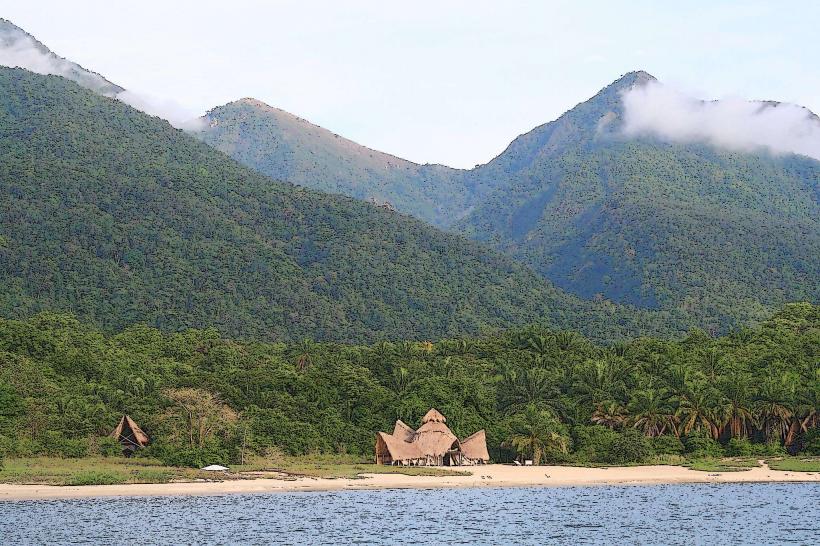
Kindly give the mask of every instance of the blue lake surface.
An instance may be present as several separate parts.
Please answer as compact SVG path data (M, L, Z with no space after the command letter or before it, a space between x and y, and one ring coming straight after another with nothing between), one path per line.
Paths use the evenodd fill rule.
M820 544L820 484L719 484L545 488L492 488L316 492L196 497L156 497L0 502L0 544L368 544L687 544Z

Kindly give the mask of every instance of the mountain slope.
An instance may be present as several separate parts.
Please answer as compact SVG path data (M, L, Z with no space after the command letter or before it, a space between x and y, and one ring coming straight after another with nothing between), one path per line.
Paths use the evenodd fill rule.
M213 109L203 118L202 129L195 136L246 165L268 176L331 193L347 195L358 199L389 203L401 211L426 220L435 225L445 226L462 217L468 210L471 192L463 180L464 171L437 165L420 165L364 147L282 110L271 107L258 100L245 98Z
M709 330L724 330L736 324L764 318L770 309L787 301L802 299L818 301L820 270L820 162L801 156L730 152L705 145L669 143L649 138L624 138L622 92L656 80L646 72L632 72L557 119L517 138L494 160L469 171L440 168L434 183L419 183L419 165L409 169L406 162L359 147L305 122L285 124L266 121L266 107L252 101L216 108L210 115L211 127L198 137L258 171L316 188L362 198L377 196L390 200L400 210L494 246L528 265L561 287L584 298L604 299L688 315ZM367 164L380 157L381 170ZM434 211L424 203L445 204ZM761 103L762 109L778 103ZM287 145L309 141L310 145Z
M628 74L558 119L516 139L502 155L471 173L479 179L505 179L504 188L489 196L455 229L473 238L488 242L527 263L560 286L583 297L601 296L620 302L685 311L709 328L718 330L739 322L762 318L769 307L791 300L818 300L820 269L820 162L802 156L737 153L699 144L675 144L647 138L627 139L620 133L623 119L622 91L655 80L649 74L641 72Z
M5 66L25 68L40 74L60 75L75 82L83 87L105 96L113 97L125 90L121 87L112 83L96 73L86 69L76 63L56 55L31 35L7 20L0 18L0 65Z
M445 234L419 221L344 197L316 193L265 178L160 120L86 90L62 78L36 75L20 69L0 69L0 222L0 315L18 317L42 310L67 310L109 329L143 321L167 330L211 326L238 337L264 339L374 340L384 338L432 339L514 324L540 322L581 329L599 339L612 339L622 335L666 330L675 318L582 301L560 292L515 262L456 236Z

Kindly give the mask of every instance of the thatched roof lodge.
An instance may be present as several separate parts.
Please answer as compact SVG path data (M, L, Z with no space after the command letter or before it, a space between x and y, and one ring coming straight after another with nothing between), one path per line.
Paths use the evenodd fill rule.
M146 433L135 423L131 417L124 414L119 423L110 436L118 441L122 446L124 455L129 456L138 449L148 445L149 439Z
M392 434L378 432L375 450L377 464L421 466L433 465L438 466L453 466L483 464L489 461L485 431L481 430L462 440L458 439L446 425L446 418L435 409L430 409L422 419L422 425L418 430L414 430L402 421L397 421Z

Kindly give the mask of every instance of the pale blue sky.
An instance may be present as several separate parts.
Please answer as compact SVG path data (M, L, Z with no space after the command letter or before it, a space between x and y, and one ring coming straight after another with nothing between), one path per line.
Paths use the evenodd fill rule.
M368 146L416 161L467 167L488 161L520 133L551 120L628 71L643 68L660 79L700 98L739 97L797 102L820 113L820 31L820 2L616 1L484 2L480 1L348 2L289 1L285 2L145 0L125 3L93 0L3 0L0 15L25 29L55 51L132 90L174 100L196 114L237 98L251 95Z

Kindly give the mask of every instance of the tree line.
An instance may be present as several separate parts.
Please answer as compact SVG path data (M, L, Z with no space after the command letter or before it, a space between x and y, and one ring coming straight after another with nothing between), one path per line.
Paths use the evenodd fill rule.
M214 328L167 333L139 324L111 335L68 315L45 313L23 320L0 320L0 451L9 456L113 454L119 449L107 436L123 413L131 415L153 440L145 453L177 466L239 462L250 454L274 450L290 454L337 453L372 457L375 431L389 431L397 418L415 427L430 406L439 409L460 438L484 427L492 459L500 462L524 457L538 462L621 463L645 460L654 455L706 456L820 452L820 307L807 303L788 304L762 324L716 338L697 330L678 340L643 338L611 345L598 345L578 333L529 327L473 338L446 339L435 342L380 342L373 344L240 342L223 338Z

